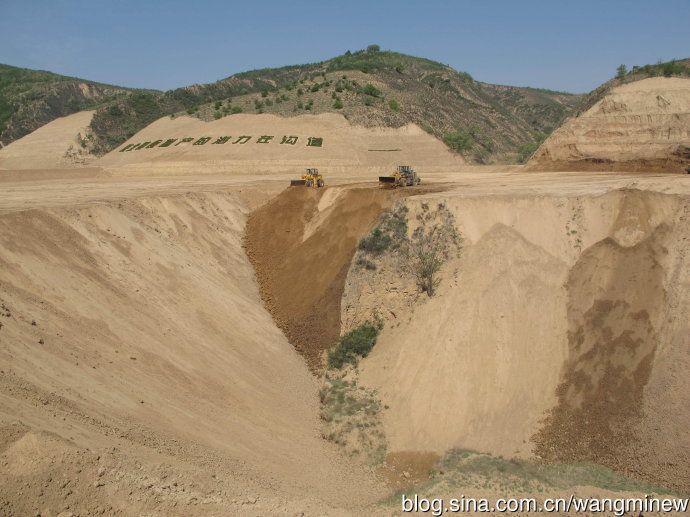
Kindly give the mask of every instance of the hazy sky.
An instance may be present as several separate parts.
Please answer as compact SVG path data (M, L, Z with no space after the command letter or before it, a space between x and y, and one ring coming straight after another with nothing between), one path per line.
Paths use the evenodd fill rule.
M0 0L0 63L46 70L117 85L163 89L212 81L249 69L319 61L375 43L383 48L434 59L471 74L475 79L493 83L531 86L578 92L589 91L612 76L620 62L630 66L690 56L690 0L572 0L380 1L345 0L340 2L291 0L199 1Z

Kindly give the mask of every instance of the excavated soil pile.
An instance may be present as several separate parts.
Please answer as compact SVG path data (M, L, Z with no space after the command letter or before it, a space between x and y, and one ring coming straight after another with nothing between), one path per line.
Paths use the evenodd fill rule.
M532 170L553 171L633 171L656 172L684 172L686 167L690 166L690 79L654 77L616 87L586 112L569 120L546 140L531 159L527 167Z
M362 188L318 190L292 186L251 214L247 222L245 241L246 252L255 270L264 303L288 339L305 358L312 369L320 369L322 351L332 346L339 336L341 298L347 273L359 240L367 233L383 209L391 203L397 191L374 188Z

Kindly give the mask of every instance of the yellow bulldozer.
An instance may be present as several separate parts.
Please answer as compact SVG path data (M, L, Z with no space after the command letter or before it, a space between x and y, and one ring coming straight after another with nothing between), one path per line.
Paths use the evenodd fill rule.
M307 168L305 174L303 174L300 180L291 180L290 186L302 186L318 188L325 186L325 182L322 176L316 168Z
M390 176L380 176L379 181L380 185L386 187L402 187L419 185L421 183L421 179L411 167L406 165L399 165L395 173Z

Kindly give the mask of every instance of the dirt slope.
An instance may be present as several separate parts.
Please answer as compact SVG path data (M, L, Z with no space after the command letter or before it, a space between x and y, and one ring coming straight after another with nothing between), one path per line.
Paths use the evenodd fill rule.
M340 333L340 305L345 278L358 243L377 219L380 213L390 202L395 192L376 188L340 188L314 189L291 187L251 214L248 220L245 242L246 252L256 272L262 298L274 320L297 350L305 357L309 365L316 370L322 368L321 353L335 343Z
M316 381L263 307L251 267L242 250L241 240L247 208L266 198L264 193L251 194L226 190L100 202L82 207L12 211L0 215L0 463L5 466L0 475L0 513L23 515L40 511L54 515L66 509L77 514L141 514L240 513L249 504L257 513L323 513L331 509L371 501L373 484L368 474L338 457L318 435Z
M653 77L615 87L586 112L567 121L544 142L528 163L528 170L612 170L682 172L690 165L690 78Z
M372 353L362 363L361 382L379 392L388 410L382 414L390 451L444 451L455 446L509 456L535 455L558 461L594 461L662 485L688 490L690 449L688 384L680 372L688 368L688 321L690 277L687 262L690 241L687 197L623 190L594 196L476 195L459 191L407 199L412 222L420 204L444 202L454 214L466 244L462 254L444 267L439 295L431 299L418 293L413 280L401 274L393 256L382 260L374 271L352 266L346 284L341 316L346 329L368 317L376 307L387 323Z
M464 163L463 159L450 153L443 144L414 125L397 129L381 128L372 129L351 125L343 116L335 114L311 115L289 118L272 115L250 115L238 114L211 122L204 122L192 117L164 118L158 120L135 135L122 146L99 160L97 164L119 175L160 175L201 173L268 174L286 173L301 174L306 167L319 167L326 176L343 173L376 175L380 172L390 171L398 164L411 162L423 170L455 169ZM171 146L144 148L121 152L129 144L149 142L163 142L171 137L177 139ZM309 137L323 138L322 147L307 146ZM281 143L284 136L297 136L296 144ZM232 136L226 143L214 144L220 136ZM194 145L200 137L211 137L206 144ZM259 143L258 139L264 135L272 138L266 143ZM245 143L238 142L240 136L252 137ZM186 137L194 137L192 142L179 142Z
M93 111L84 111L56 119L25 136L0 149L0 168L9 169L47 169L64 168L87 164L95 159L82 144L88 133L88 128L94 113Z

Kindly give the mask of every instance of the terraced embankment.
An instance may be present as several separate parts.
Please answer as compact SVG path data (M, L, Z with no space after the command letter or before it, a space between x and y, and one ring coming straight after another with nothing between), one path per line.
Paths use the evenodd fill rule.
M690 164L690 78L653 77L615 87L587 111L569 119L544 142L528 163L528 169L546 171L605 171L684 172Z

